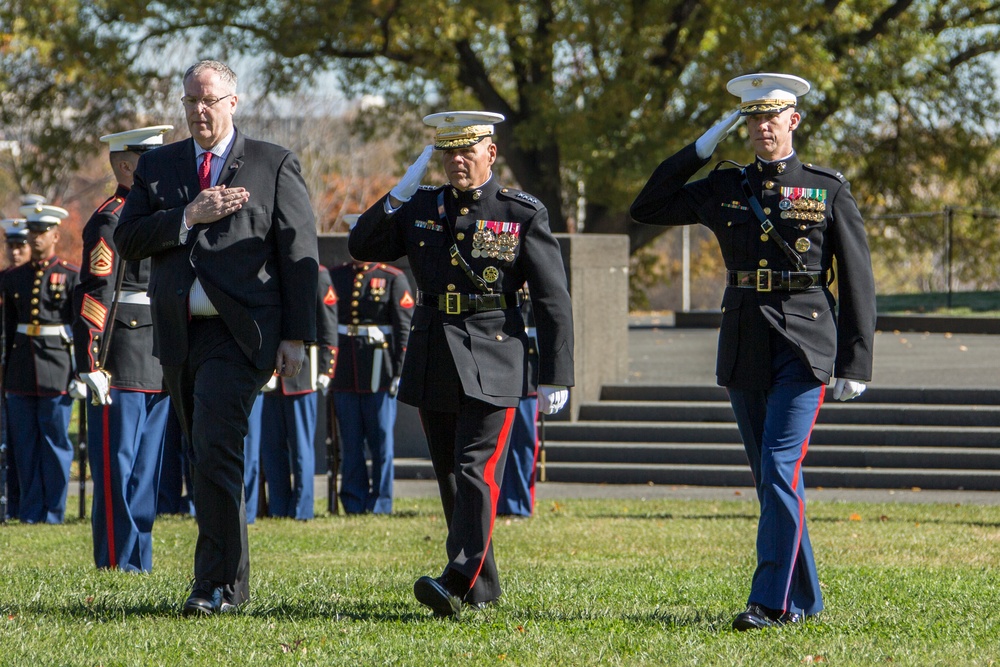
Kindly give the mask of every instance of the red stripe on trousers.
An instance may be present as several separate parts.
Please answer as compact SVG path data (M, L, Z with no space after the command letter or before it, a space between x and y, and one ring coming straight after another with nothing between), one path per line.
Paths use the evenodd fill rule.
M109 424L110 405L104 405L102 412L102 440L105 507L105 516L110 568L117 569L115 545L114 522L111 473L111 454Z
M491 509L489 530L483 548L483 555L475 574L470 580L469 589L473 588L481 570L490 545L496 514L499 491L499 486L496 481L496 467L504 451L504 445L508 440L516 408L506 408L504 422L495 445L495 450L486 463L484 470L484 477L490 492L490 505Z
M796 464L791 484L792 490L796 492L802 464L807 453L809 441L825 397L825 387L820 389L818 403L809 430L804 441L801 446L801 454ZM784 611L788 611L788 597L790 593L791 581L795 568L795 563L801 544L802 531L804 526L804 504L802 498L797 496L798 500L799 519L798 523L799 527L796 538L795 547L792 553L792 566L789 570L789 577L786 583L786 592L784 596Z

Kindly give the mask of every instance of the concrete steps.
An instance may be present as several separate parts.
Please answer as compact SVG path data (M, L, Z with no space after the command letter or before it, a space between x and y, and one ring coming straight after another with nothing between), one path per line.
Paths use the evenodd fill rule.
M803 466L808 487L1000 490L1000 390L875 387L854 401L838 402L828 392ZM577 422L547 420L545 427L545 479L556 482L721 486L753 486L753 482L725 390L717 386L624 384L604 386L599 401L581 406ZM429 459L396 459L396 476L403 479L434 479Z
M1000 490L1000 390L877 387L866 392L859 400L841 403L828 396L816 425L805 464L806 483L811 487L959 489ZM725 390L715 386L646 385L630 384L604 386L600 401L581 406L577 422L551 421L546 424L546 479L563 482L747 486L753 484Z

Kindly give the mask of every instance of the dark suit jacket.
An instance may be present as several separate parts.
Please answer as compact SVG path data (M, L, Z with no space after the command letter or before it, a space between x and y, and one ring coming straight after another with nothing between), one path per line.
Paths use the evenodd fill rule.
M746 167L750 186L781 237L800 252L808 271L830 272L836 257L839 306L828 288L793 291L764 291L728 286L723 297L717 376L720 385L748 389L767 388L770 384L769 334L772 329L783 335L821 383L828 383L831 376L866 381L871 379L876 312L874 279L863 220L846 180L839 172L802 163L794 153L789 159L768 164L758 160ZM741 169L716 168L703 179L687 182L709 161L698 158L693 143L660 164L632 205L631 216L640 223L675 226L700 222L712 230L717 237L727 270L752 271L765 267L773 271L796 271L795 266L763 231L742 189Z
M183 211L199 192L193 139L186 139L142 154L113 239L125 260L153 257L149 289L154 323L154 353L164 365L180 365L187 356L188 293L196 275L247 358L261 371L273 366L280 340L316 340L316 317L318 254L314 219L297 157L284 147L247 138L237 130L218 183L248 189L250 200L237 212L211 224L193 226L184 245L179 242Z

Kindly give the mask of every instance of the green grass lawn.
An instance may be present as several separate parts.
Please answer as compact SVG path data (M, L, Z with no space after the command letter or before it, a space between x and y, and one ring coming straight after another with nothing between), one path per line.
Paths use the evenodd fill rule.
M485 612L465 613L460 621L436 619L412 598L412 584L419 575L438 574L443 565L445 528L435 499L402 499L394 517L321 517L309 523L264 519L250 527L252 600L238 616L192 619L179 616L190 576L195 530L192 518L163 518L155 525L155 572L146 576L93 570L88 522L75 521L62 526L9 525L0 529L0 665L584 665L992 665L1000 661L1000 507L814 502L809 506L810 528L828 610L802 626L742 635L730 629L731 619L744 606L753 567L757 505L746 501L574 500L541 503L533 520L497 521L494 546L506 590L501 604Z

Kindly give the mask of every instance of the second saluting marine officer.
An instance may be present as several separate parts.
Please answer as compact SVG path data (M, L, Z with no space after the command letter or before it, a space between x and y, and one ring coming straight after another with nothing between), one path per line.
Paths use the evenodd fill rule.
M871 376L875 310L874 280L863 220L846 180L839 172L801 162L791 143L801 117L795 105L811 86L805 79L784 74L751 74L732 79L726 88L741 99L741 107L688 146L659 165L631 207L631 216L640 223L667 225L702 223L716 234L727 269L717 364L718 383L727 388L756 486L761 511L757 539L757 559L746 610L735 617L733 628L745 630L795 623L824 609L805 519L805 493L802 466L815 420L825 395L824 386L836 375L832 397L844 401L861 394ZM703 179L687 182L708 162L716 146L744 118L757 159L742 168L715 168ZM836 259L839 309L828 283Z
M439 578L421 577L413 586L416 598L439 615L458 616L463 604L479 606L496 601L502 593L492 550L493 526L511 426L519 399L528 393L528 341L520 309L520 288L530 284L539 343L539 409L550 414L562 408L574 381L571 303L559 245L550 230L545 205L527 193L501 186L491 170L498 153L493 139L494 127L504 116L485 112L445 112L424 117L424 123L437 128L434 147L428 146L394 189L364 213L348 237L351 256L364 261L391 261L407 255L418 289L398 394L401 401L418 407L448 523L447 564ZM417 189L434 149L440 150L449 185Z

